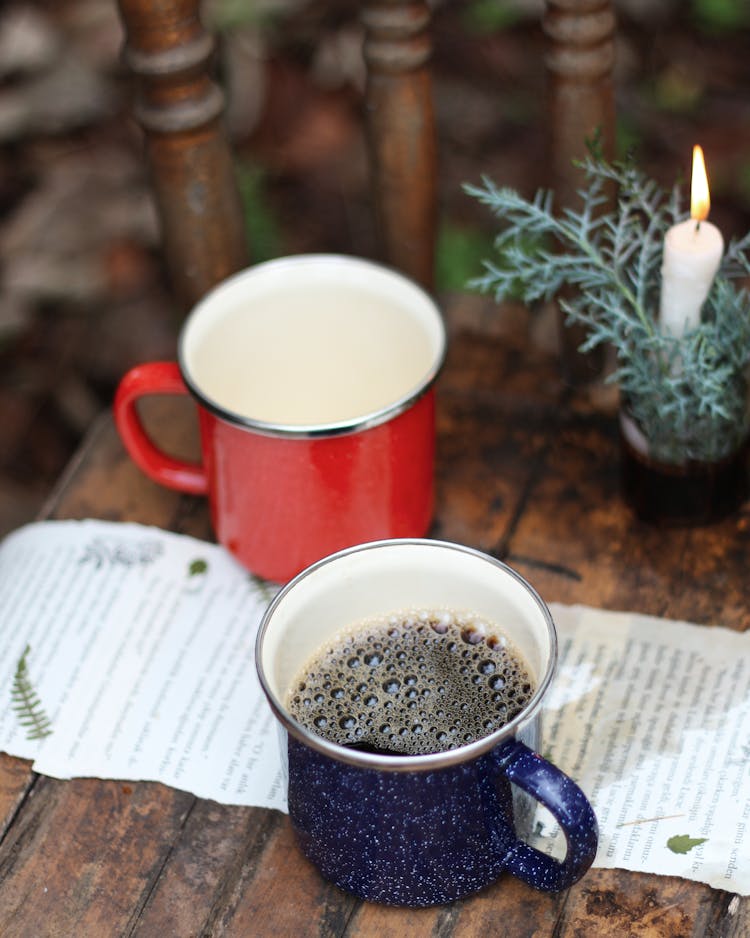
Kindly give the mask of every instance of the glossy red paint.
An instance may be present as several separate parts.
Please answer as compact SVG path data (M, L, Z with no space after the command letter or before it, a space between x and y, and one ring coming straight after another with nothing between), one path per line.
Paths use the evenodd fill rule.
M137 399L150 394L189 394L176 362L154 362L134 367L123 379L115 396L114 409L117 428L133 461L155 482L183 492L208 495L213 526L218 540L245 566L259 576L282 583L313 562L339 549L371 540L425 535L431 522L434 497L435 413L434 388L430 387L402 413L375 426L337 435L301 438L267 434L215 414L197 402L203 464L187 463L165 453L148 435L137 412Z

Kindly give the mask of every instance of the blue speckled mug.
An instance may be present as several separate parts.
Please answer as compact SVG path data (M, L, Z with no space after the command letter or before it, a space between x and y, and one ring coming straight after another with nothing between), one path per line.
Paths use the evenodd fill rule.
M283 746L288 759L288 807L300 846L327 879L364 899L396 905L425 906L449 902L484 887L506 871L541 890L562 890L581 878L594 860L598 837L597 823L590 804L575 783L534 751L539 745L539 710L556 668L557 642L553 620L543 600L519 574L491 557L461 545L431 540L389 540L360 545L319 561L288 583L271 603L260 626L256 658L261 683L282 728ZM526 660L537 688L523 711L507 724L484 738L448 751L416 756L382 755L342 747L309 732L290 715L284 701L296 675L330 636L360 621L413 608L467 610L497 625ZM535 800L546 807L557 820L565 836L568 851L560 861L525 844Z

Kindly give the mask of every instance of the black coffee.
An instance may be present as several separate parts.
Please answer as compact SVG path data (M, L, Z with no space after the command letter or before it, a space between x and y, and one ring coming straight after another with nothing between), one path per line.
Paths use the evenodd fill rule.
M404 613L364 622L335 636L299 673L286 703L293 717L315 734L341 745L372 752L414 755L446 751L483 737L507 723L522 710L534 692L533 682L521 657L497 628L472 616L441 610Z

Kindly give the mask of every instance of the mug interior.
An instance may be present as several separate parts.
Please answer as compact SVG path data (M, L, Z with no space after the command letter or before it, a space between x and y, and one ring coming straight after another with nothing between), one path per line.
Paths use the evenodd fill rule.
M333 430L386 420L424 391L435 377L444 356L445 336L440 313L427 293L401 274L366 260L338 255L297 255L260 264L229 278L208 294L192 311L181 334L179 356L185 382L204 405L225 417L260 428Z
M284 702L293 681L315 652L337 633L365 619L412 609L450 609L474 614L496 625L526 661L536 685L536 692L517 721L525 723L532 718L551 679L556 662L557 651L555 630L549 611L534 589L511 568L473 549L450 543L428 540L389 540L360 545L322 560L295 578L279 593L264 616L258 637L257 660L261 683L279 718L294 732L310 737L289 715ZM464 747L482 750L491 746L493 735ZM347 761L368 761L369 755L355 752ZM317 739L312 741L319 749L333 746ZM444 761L450 760L452 751L438 754ZM418 756L413 759L430 759L434 756Z

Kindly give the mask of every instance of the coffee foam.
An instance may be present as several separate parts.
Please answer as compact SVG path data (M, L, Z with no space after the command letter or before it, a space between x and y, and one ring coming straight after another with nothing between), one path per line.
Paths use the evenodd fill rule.
M473 615L449 610L414 610L363 621L339 633L305 665L294 682L286 703L292 716L310 731L340 745L393 754L418 755L449 750L481 738L505 725L522 710L534 692L534 683L522 658L496 626Z

